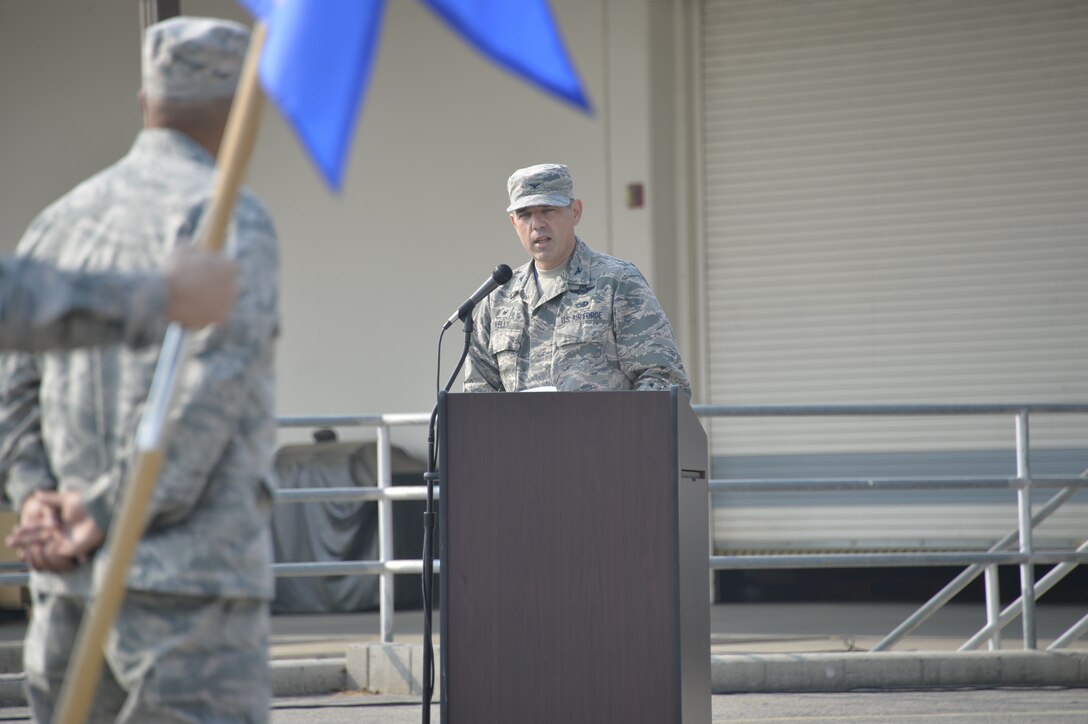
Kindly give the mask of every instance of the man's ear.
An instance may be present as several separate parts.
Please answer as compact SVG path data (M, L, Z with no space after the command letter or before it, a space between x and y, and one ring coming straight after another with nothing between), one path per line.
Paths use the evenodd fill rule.
M573 222L575 225L579 222L582 212L582 202L580 199L576 199L571 202L571 207L573 214Z

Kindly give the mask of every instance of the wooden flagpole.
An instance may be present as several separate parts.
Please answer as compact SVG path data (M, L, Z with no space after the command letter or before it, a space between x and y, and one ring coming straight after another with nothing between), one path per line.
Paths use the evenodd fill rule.
M103 646L122 602L135 547L145 528L147 511L163 460L168 416L179 372L186 358L184 332L174 323L167 333L137 436L137 458L118 512L108 530L108 553L103 575L86 610L78 633L75 650L69 663L54 720L55 724L84 724L101 675ZM265 23L255 23L218 157L215 185L200 244L211 251L223 250L228 225L255 141L263 102L257 71L266 32Z

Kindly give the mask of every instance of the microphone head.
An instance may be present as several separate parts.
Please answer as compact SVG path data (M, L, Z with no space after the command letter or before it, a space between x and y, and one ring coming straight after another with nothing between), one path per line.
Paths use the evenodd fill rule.
M500 286L501 286L508 282L512 277L512 270L507 264L501 264L496 267L492 273L493 280Z

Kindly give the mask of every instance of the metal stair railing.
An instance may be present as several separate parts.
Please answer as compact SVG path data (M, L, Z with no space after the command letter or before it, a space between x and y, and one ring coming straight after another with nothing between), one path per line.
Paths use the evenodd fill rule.
M1075 403L997 404L839 405L794 405L754 406L692 405L697 417L836 416L984 415L1011 414L1016 416L1017 475L1013 477L923 477L709 480L709 494L725 492L889 490L1001 489L1017 491L1018 527L985 551L889 553L788 554L709 556L709 570L750 569L933 566L963 565L967 568L875 646L874 651L886 651L937 611L980 574L986 576L987 625L960 649L976 648L985 639L991 648L1000 646L1000 631L1019 614L1024 619L1024 648L1036 649L1034 601L1081 563L1088 563L1088 540L1074 550L1036 551L1031 531L1088 483L1088 477L1032 477L1027 464L1029 449L1028 416L1039 413L1088 413L1088 404ZM393 642L394 591L392 575L422 573L422 559L393 560L392 504L397 501L425 500L426 485L392 487L390 430L394 427L418 426L424 429L430 420L427 413L402 414L289 416L278 418L280 428L373 427L377 438L377 488L356 487L279 490L274 503L378 501L379 559L374 561L275 563L274 576L378 575L381 641ZM1021 596L1001 611L995 575L998 565L1018 565L1021 570ZM1066 648L1088 632L1088 614L1054 640L1047 650ZM0 566L0 585L25 585L29 576L22 564L4 564ZM1034 489L1060 489L1033 514L1029 492ZM1033 566L1040 564L1055 565L1037 584L1033 579ZM435 571L440 573L440 561L435 561ZM1005 551L1016 542L1017 551Z
M1030 472L1029 414L1036 413L1087 413L1088 403L983 404L696 406L696 415L711 417L830 416L984 415L1011 414L1015 416L1016 477L1009 478L954 477L898 478L868 479L710 480L710 492L971 489L1015 489L1017 493L1017 529L1000 540L986 552L916 553L871 553L711 556L711 569L804 568L964 565L969 567L874 647L874 651L886 650L938 610L981 573L985 573L987 625L960 650L977 647L988 636L990 648L1000 648L1000 630L1018 615L1022 616L1024 649L1037 649L1035 601L1077 565L1088 561L1086 544L1073 551L1036 552L1033 541L1033 529L1088 483L1085 478L1033 477ZM997 565L1018 564L1021 575L1020 598L1001 612L997 582ZM1088 615L1056 639L1048 649L1064 648L1088 631ZM1046 488L1062 488L1036 515L1032 515L1031 490ZM1057 564L1037 586L1034 580L1034 565ZM1017 553L1000 552L1015 542L1019 544Z

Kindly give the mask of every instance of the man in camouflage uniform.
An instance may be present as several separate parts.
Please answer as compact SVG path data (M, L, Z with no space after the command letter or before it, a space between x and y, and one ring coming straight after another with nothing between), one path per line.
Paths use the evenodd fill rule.
M275 442L273 356L278 327L278 252L274 227L265 209L245 191L236 204L227 246L239 269L239 296L226 323L191 336L192 357L180 376L170 434L144 534L136 548L124 600L104 649L106 663L89 718L103 722L262 722L268 719L270 684L268 666L269 604L272 594L270 514L272 487L270 464ZM132 443L160 350L116 347L8 358L4 363L0 437L5 446L9 496L20 511L20 524L10 540L36 570L31 575L32 615L23 652L28 694L35 720L51 720L93 580L101 575L109 548L97 551L120 499L121 487L133 462ZM159 267L172 249L199 237L198 226L209 202L217 153L249 38L246 26L226 21L180 17L152 25L144 33L142 102L145 126L126 157L74 189L35 219L20 245L20 252L79 269L139 272ZM49 517L61 520L61 531L47 538Z
M494 292L474 309L474 325L464 383L464 392L523 390L550 386L562 390L664 390L675 384L690 396L690 385L668 320L640 271L631 263L591 250L573 231L582 214L582 201L573 197L573 184L566 165L543 164L516 170L508 180L510 218L531 261L516 269L510 282Z
M236 295L237 264L223 255L188 246L176 251L164 273L79 273L67 272L29 258L0 258L0 349L37 350L122 342L135 347L147 345L162 338L167 320L177 322L190 329L198 329L224 320Z

